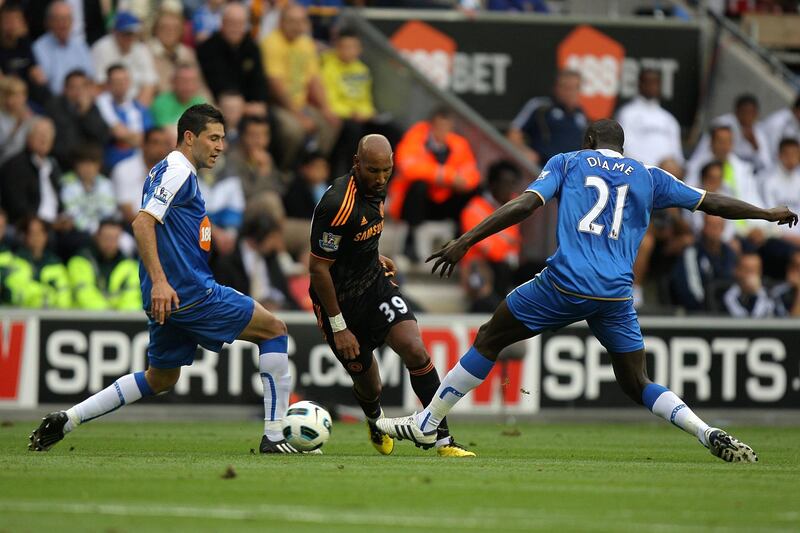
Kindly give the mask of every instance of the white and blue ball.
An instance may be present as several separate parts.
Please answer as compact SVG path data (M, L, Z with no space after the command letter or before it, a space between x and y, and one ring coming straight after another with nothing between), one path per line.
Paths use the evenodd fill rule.
M283 435L287 442L299 451L309 451L319 449L329 440L332 427L331 416L325 408L312 401L301 401L290 405L285 416L282 421L282 427Z

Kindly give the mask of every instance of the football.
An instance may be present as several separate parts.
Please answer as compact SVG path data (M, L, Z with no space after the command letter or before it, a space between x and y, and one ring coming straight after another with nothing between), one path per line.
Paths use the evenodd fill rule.
M319 449L329 440L332 428L331 417L327 410L317 403L310 401L301 401L290 405L283 420L283 435L287 442L300 451L307 451Z

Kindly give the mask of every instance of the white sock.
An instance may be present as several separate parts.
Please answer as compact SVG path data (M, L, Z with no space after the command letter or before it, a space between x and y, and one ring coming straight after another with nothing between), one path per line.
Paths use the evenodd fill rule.
M653 413L680 428L686 432L697 437L702 444L707 447L705 431L710 427L694 413L680 398L667 388L657 384L648 384L642 394L643 402Z
M153 392L146 380L143 372L132 373L119 378L111 385L76 405L66 411L68 421L64 428L65 433L69 432L79 425L114 411L123 406L134 402L145 396L151 396Z
M259 370L264 388L264 406L265 410L264 427L264 433L270 441L276 442L283 439L282 428L282 419L285 415L289 402L291 379L289 371L287 348L289 340L285 335L260 343Z
M433 398L423 411L417 414L416 422L419 428L426 433L437 429L442 420L462 397L482 383L495 364L472 347L446 375L443 379Z

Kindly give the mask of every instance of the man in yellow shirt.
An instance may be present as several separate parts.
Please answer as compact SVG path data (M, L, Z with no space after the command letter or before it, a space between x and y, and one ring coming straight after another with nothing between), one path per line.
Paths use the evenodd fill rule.
M330 108L325 90L320 78L319 60L314 42L308 34L310 25L304 6L290 3L281 13L279 27L262 40L261 49L265 72L269 83L271 94L277 105L273 110L279 124L281 151L284 159L280 162L283 169L292 166L305 143L307 137L315 136L319 150L326 154L330 152L337 137L340 123L339 118Z
M358 34L354 29L342 28L334 40L334 48L322 54L321 76L331 109L342 121L339 138L333 149L331 160L332 175L342 175L350 169L353 148L361 137L369 133L379 133L396 142L399 136L396 126L390 122L386 116L378 117L373 101L372 88L372 77L368 66L359 59L362 51L362 45Z

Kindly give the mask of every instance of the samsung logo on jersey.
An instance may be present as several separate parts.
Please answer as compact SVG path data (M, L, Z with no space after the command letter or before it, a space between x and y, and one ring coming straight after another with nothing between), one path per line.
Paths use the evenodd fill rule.
M385 224L382 220L381 222L368 228L368 229L357 234L353 240L357 242L366 240L372 237L381 233Z
M622 172L627 175L631 175L633 171L633 167L622 162L614 162L610 167L608 162L604 159L600 159L593 157L588 157L587 162L590 167L599 167L606 170Z

